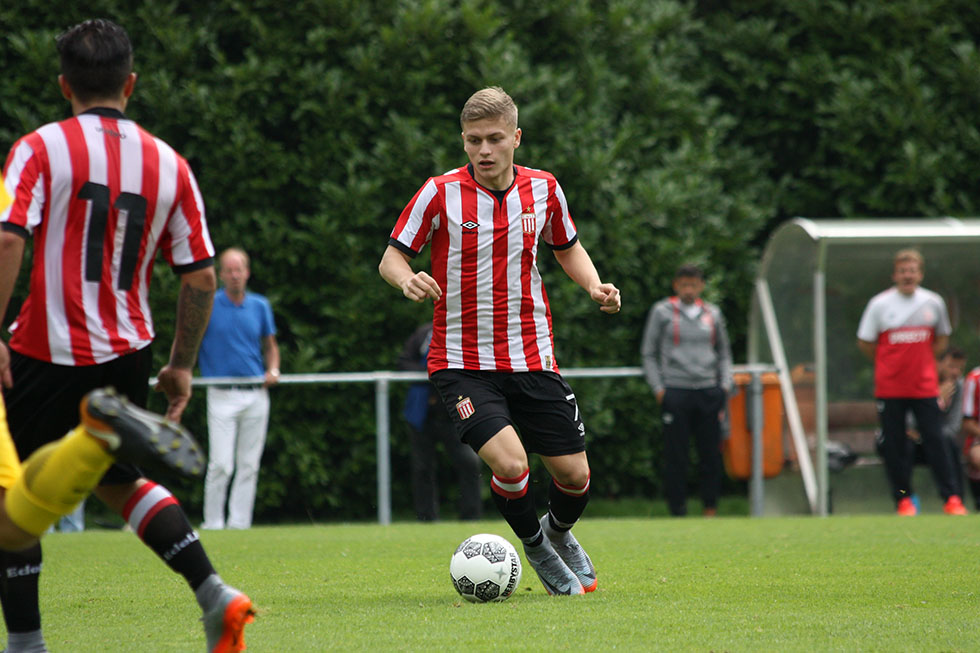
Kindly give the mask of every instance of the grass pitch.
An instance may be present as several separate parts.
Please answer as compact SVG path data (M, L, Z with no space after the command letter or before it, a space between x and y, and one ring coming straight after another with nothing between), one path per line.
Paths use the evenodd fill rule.
M506 603L469 605L454 593L447 568L456 544L477 531L498 533L519 544L502 520L462 523L261 527L243 532L201 532L201 538L224 579L248 592L260 608L259 618L246 631L249 652L350 651L609 651L980 651L978 621L978 516L901 518L890 516L795 518L584 519L575 532L598 566L599 590L584 597L549 597L526 562L519 590ZM46 638L53 652L99 651L200 652L205 648L198 610L190 590L129 533L106 531L46 537L42 597Z

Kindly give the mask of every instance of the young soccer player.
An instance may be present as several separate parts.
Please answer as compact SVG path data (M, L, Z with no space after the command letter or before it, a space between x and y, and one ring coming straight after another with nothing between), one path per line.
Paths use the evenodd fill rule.
M427 368L461 439L476 451L492 470L491 489L496 506L523 543L526 556L549 594L579 595L597 588L596 568L570 531L587 506L590 483L584 426L573 391L558 373L549 306L536 263L541 243L551 249L562 268L608 314L621 309L620 290L601 279L577 235L562 189L552 174L513 164L522 137L516 104L504 90L494 86L474 93L461 109L462 142L470 164L427 180L399 217L379 267L382 277L412 301L434 301L433 331ZM528 488L529 465L526 451L537 453L552 476L548 511L539 521ZM431 273L414 271L410 263L427 242L431 244Z

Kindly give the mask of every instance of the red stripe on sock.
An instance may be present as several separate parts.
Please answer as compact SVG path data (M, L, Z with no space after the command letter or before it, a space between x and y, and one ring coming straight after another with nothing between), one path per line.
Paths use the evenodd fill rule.
M527 469L520 475L513 478L503 478L496 475L492 475L491 484L491 488L493 492L508 499L517 499L526 495L528 490L528 483L529 469Z
M153 507L148 510L146 516L142 519L136 534L141 538L148 524L158 512L167 507L173 505L178 505L177 501L172 495L156 503Z
M134 507L136 506L140 499L153 489L158 484L149 481L143 485L129 498L124 506L122 515L125 520L128 521Z

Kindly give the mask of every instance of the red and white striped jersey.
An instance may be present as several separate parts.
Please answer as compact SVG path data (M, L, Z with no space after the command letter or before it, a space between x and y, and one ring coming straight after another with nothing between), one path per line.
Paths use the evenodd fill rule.
M963 417L976 420L980 420L980 366L970 371L966 376L964 380L963 393Z
M62 365L81 366L102 363L147 346L155 336L147 296L157 249L178 273L211 265L214 253L205 218L203 198L188 164L177 152L116 110L100 108L45 126L21 138L11 149L4 171L5 185L14 202L0 213L0 228L34 238L29 294L11 328L10 347L25 356Z
M445 368L512 372L549 370L557 372L549 304L536 263L540 240L556 250L573 246L578 238L564 195L553 174L515 165L515 181L501 201L475 181L466 166L429 179L402 212L388 242L412 257L419 253L426 243L431 243L432 275L444 293L434 306L433 333L428 359L429 374Z
M939 396L938 377L932 345L937 336L948 336L952 331L945 303L940 295L920 287L910 296L906 296L893 287L878 294L869 301L860 321L857 337L865 342L877 342L875 357L875 398L925 398Z

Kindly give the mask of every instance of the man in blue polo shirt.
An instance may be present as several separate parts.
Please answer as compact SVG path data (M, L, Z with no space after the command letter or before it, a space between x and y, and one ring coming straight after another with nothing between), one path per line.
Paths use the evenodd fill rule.
M271 306L265 297L245 290L250 275L249 258L244 249L228 248L219 258L219 275L224 287L216 293L210 320L201 345L199 360L202 377L262 377L262 381L207 387L207 410L209 437L209 461L205 482L203 529L247 529L251 524L259 467L267 430L270 402L267 388L279 381L279 351L275 336L276 331Z

